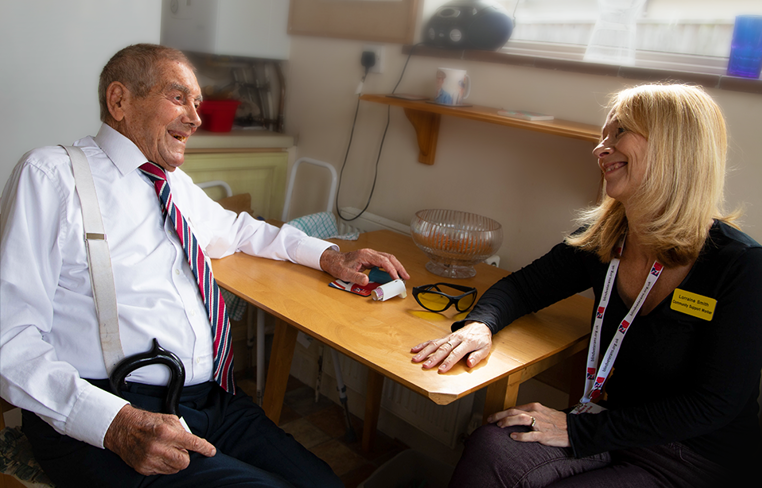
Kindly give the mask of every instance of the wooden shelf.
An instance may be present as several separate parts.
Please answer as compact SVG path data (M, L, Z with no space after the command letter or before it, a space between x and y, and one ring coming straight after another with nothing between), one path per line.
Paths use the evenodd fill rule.
M600 137L600 127L592 125L556 119L549 121L528 121L498 115L498 108L474 105L470 107L451 107L434 104L423 101L413 101L376 94L363 94L360 98L366 101L401 107L416 130L419 148L419 162L426 164L434 164L441 116L444 115L463 118L511 127L530 130L597 143Z

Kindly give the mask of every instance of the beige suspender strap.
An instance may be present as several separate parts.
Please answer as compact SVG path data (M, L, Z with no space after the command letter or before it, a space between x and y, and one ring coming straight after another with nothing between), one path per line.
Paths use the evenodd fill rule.
M98 319L101 344L107 374L111 373L115 365L125 357L120 340L115 287L109 249L103 225L94 183L87 158L81 148L72 146L62 146L68 153L72 163L76 189L79 197L82 211L89 268L96 312Z

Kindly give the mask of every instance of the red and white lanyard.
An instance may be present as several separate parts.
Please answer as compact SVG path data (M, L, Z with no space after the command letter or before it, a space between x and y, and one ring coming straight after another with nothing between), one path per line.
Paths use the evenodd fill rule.
M583 405L600 396L603 385L611 371L625 335L627 331L663 270L663 266L658 261L654 261L645 283L630 310L622 320L603 358L600 369L598 366L598 361L602 324L605 312L613 289L624 245L625 236L619 242L616 252L616 257L612 259L608 269L600 301L597 309L590 341L587 362L585 391L579 402Z

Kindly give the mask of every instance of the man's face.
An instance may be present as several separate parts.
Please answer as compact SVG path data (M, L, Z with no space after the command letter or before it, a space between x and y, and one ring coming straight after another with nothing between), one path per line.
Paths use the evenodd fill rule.
M184 153L187 140L201 124L197 111L202 96L195 75L189 67L181 63L166 60L162 66L161 80L145 98L136 98L128 90L122 105L124 117L118 121L116 129L135 143L147 159L158 164L166 170L170 172L184 163Z

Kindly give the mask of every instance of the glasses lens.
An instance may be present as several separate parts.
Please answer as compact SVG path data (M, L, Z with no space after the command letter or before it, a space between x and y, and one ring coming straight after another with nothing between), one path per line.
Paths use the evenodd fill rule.
M472 293L462 298L458 302L457 307L459 311L464 311L471 307L474 303L476 295L475 293Z
M428 309L432 311L442 311L446 309L450 302L448 298L439 294L425 291L420 291L417 296L419 302L423 307Z

